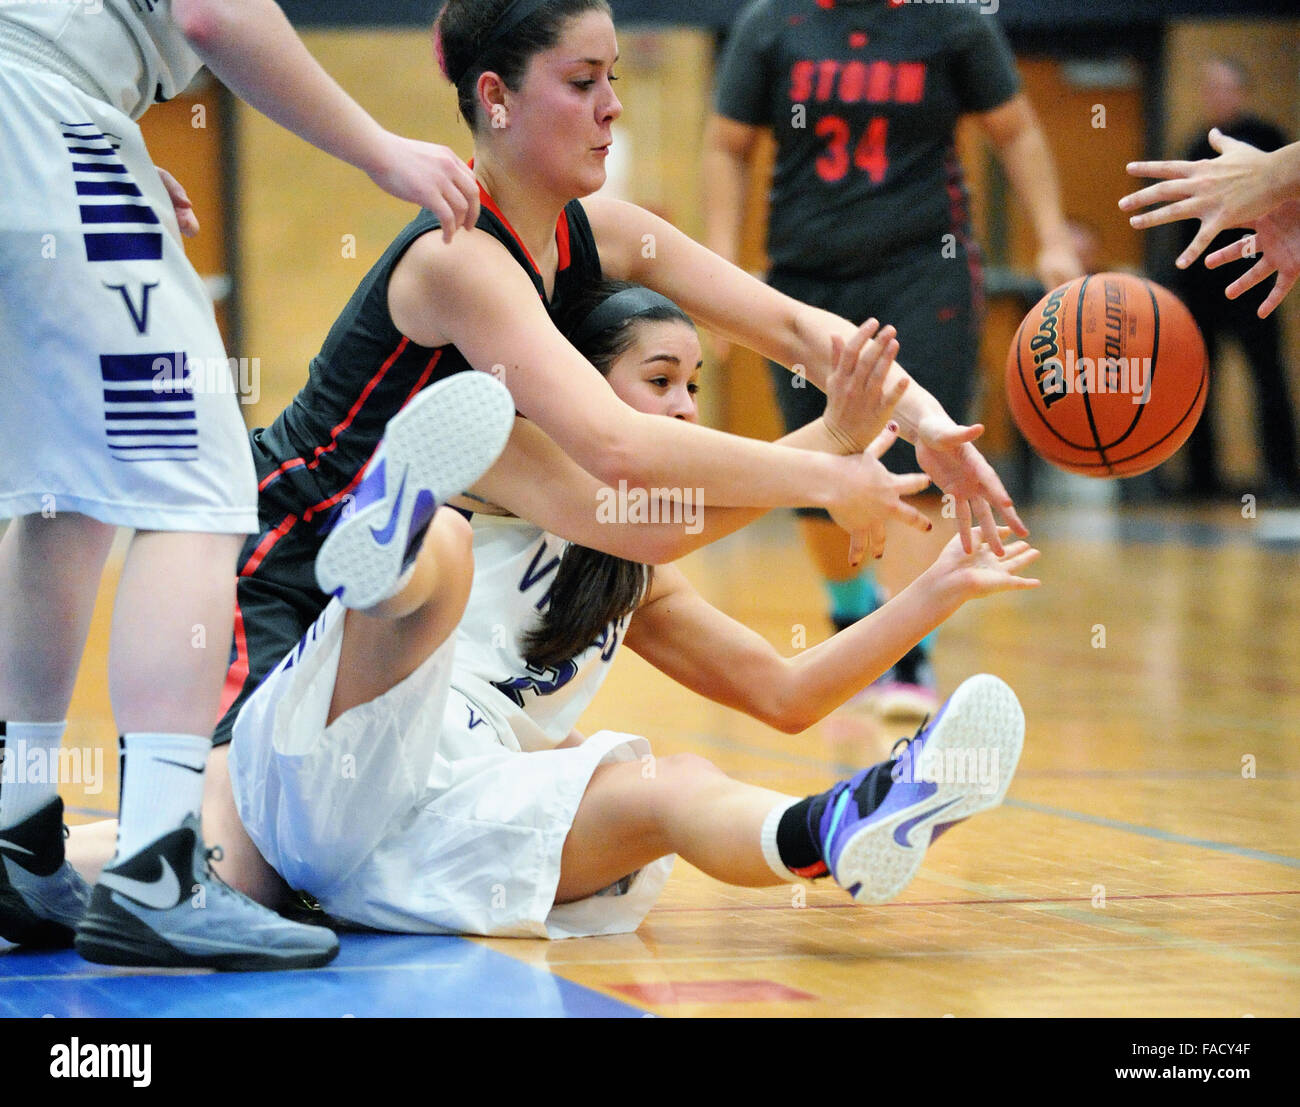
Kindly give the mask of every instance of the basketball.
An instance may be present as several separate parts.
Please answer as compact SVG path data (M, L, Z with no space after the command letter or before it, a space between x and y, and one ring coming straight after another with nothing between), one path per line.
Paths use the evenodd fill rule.
M1038 454L1063 470L1100 478L1134 476L1154 468L1174 454L1190 435L1205 406L1209 374L1203 339L1188 309L1173 293L1153 282L1127 273L1107 272L1075 279L1049 292L1022 321L1009 352L1006 377L1009 407L1018 428Z

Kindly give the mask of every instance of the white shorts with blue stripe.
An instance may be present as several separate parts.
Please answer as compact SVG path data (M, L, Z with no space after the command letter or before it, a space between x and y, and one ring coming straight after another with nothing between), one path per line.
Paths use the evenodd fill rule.
M255 476L238 398L206 288L184 254L171 205L135 124L127 116L57 76L0 56L0 291L0 519L31 513L81 512L105 522L141 529L245 534L257 530Z

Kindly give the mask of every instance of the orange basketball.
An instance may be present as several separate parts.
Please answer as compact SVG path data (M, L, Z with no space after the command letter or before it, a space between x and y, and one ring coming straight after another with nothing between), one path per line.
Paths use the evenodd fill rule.
M1030 312L1019 327L1007 359L1007 391L1010 409L1018 428L1040 456L1064 470L1101 478L1131 476L1148 471L1170 457L1187 439L1204 409L1208 386L1207 358L1201 334L1185 305L1166 288L1134 275L1108 272L1079 278L1050 291Z

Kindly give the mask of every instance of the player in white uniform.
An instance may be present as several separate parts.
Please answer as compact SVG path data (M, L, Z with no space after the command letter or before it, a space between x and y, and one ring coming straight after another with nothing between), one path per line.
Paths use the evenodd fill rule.
M0 542L0 747L15 758L54 764L105 557L116 526L135 528L115 605L108 679L125 762L117 853L93 894L65 864L56 773L0 779L0 938L31 946L76 944L84 956L110 963L267 968L322 964L335 955L338 943L321 929L286 924L210 879L197 817L232 625L235 558L243 535L257 529L255 477L236 396L215 372L226 360L209 299L181 247L180 232L197 230L179 185L159 178L133 119L186 87L205 62L240 96L307 140L363 169L387 191L440 213L445 237L477 220L478 192L471 173L448 149L403 139L380 128L312 59L273 0L98 0L0 6L0 387L0 517L11 520Z
M693 754L655 760L644 738L604 730L584 739L571 728L599 686L624 632L635 649L685 685L791 731L800 730L845 700L969 597L1038 584L1016 575L1037 553L1020 541L999 558L984 544L968 556L955 538L929 572L877 614L796 659L782 659L766 642L708 605L672 566L658 566L646 591L644 569L625 609L559 611L563 558L584 552L529 521L474 513L471 527L449 507L435 514L417 558L400 583L375 546L403 503L398 491L335 528L316 562L323 587L342 577L342 602L366 595L367 610L347 610L338 598L246 703L235 725L230 764L238 813L262 854L290 886L307 890L337 918L390 930L559 937L633 930L654 902L676 852L717 878L751 887L830 873L859 899L881 903L906 886L933 835L1002 799L1019 753L1024 723L1013 693L992 676L970 680L902 755L804 801L731 780ZM505 455L474 488L490 500L629 556L660 558L692 522L621 522L592 510L603 490L525 420L518 420ZM615 288L598 306L599 332L619 335L617 355L588 346L579 327L574 342L637 410L692 420L700 351L695 331L674 304L643 288ZM428 390L392 421L371 471L383 460L388 488L435 488L442 460L428 456L495 381L463 372ZM897 343L867 344L874 322L837 356L830 383L830 415L859 435L880 427L880 385ZM534 632L567 634L571 617L587 621L586 647L540 664ZM710 509L689 541L709 541L757 516L757 510ZM932 768L954 758L993 764L990 777L949 780ZM799 433L801 445L837 452L843 448L820 421ZM483 428L511 418L513 406L500 389L500 411L476 417ZM587 562L592 589L613 578ZM842 414L853 402L871 415L853 422ZM878 455L894 438L884 433L871 448ZM385 584L396 593L374 604Z

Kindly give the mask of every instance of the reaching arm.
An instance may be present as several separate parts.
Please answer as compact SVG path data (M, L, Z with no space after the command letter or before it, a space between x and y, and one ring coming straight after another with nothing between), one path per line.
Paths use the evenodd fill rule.
M687 237L667 222L629 203L597 197L584 201L607 275L642 283L671 298L710 330L747 346L782 365L804 365L808 379L823 389L833 354L832 339L850 342L855 329L849 321L781 294ZM978 519L983 537L997 549L1001 548L993 511L999 509L1017 534L1028 534L1000 480L972 444L984 427L957 425L931 395L913 381L894 410L901 436L915 444L921 465L939 487L955 497L958 522L965 546L972 548L971 519ZM890 377L904 374L901 367L894 365Z
M932 566L885 606L822 643L787 659L761 636L708 604L673 565L657 569L651 593L633 617L624 642L674 680L714 701L741 710L786 733L798 733L824 717L903 656L906 651L969 599L1002 591L1036 587L1039 581L1016 575L1039 555L1024 542L1010 543L1001 559L983 544L972 554L965 554L955 537Z
M1187 267L1205 250L1220 231L1236 227L1256 227L1259 220L1289 200L1300 200L1300 141L1267 154L1246 143L1227 137L1216 128L1209 132L1209 141L1219 156L1197 161L1162 161L1129 163L1126 170L1135 177L1164 178L1160 182L1123 197L1118 203L1121 210L1131 212L1153 204L1163 205L1130 217L1130 224L1139 230L1191 218L1200 220L1199 231L1175 263L1181 268Z
M241 99L318 148L365 171L382 189L401 199L421 205L441 217L444 237L449 239L457 227L472 228L478 218L479 189L468 167L448 148L403 138L385 130L326 73L305 47L275 0L173 0L172 13L179 29L210 69Z
M609 487L697 489L706 503L766 507L806 504L825 506L849 532L862 532L888 515L925 530L926 518L899 498L915 490L907 479L876 473L874 459L836 457L745 439L670 419L640 414L619 401L600 375L556 330L527 276L499 242L481 231L471 231L448 244L429 234L417 240L395 269L388 291L393 321L412 341L435 347L452 342L475 368L495 372L510 390L519 411L540 426L574 461Z
M763 508L704 507L692 501L656 515L679 522L619 522L619 513L609 511L612 490L577 465L538 426L518 418L508 446L496 463L474 486L472 493L567 540L628 559L657 565L673 560L737 530L765 513ZM866 322L847 345L837 343L830 379L826 414L780 440L783 445L837 455L862 452L858 442L877 432L907 386L906 380L894 383L886 393L885 378L897 349L893 327L880 328L874 319ZM868 529L865 550L855 541L849 557L855 565L867 552L879 558L884 547L884 526ZM893 423L867 447L876 460L893 444L898 427ZM912 478L914 488L922 488L925 478ZM538 474L544 474L544 491L539 492Z
M1017 197L1029 214L1039 245L1036 267L1040 278L1049 289L1083 274L1082 267L1071 241L1062 211L1058 177L1051 152L1031 104L1022 93L996 108L976 117L995 150Z

